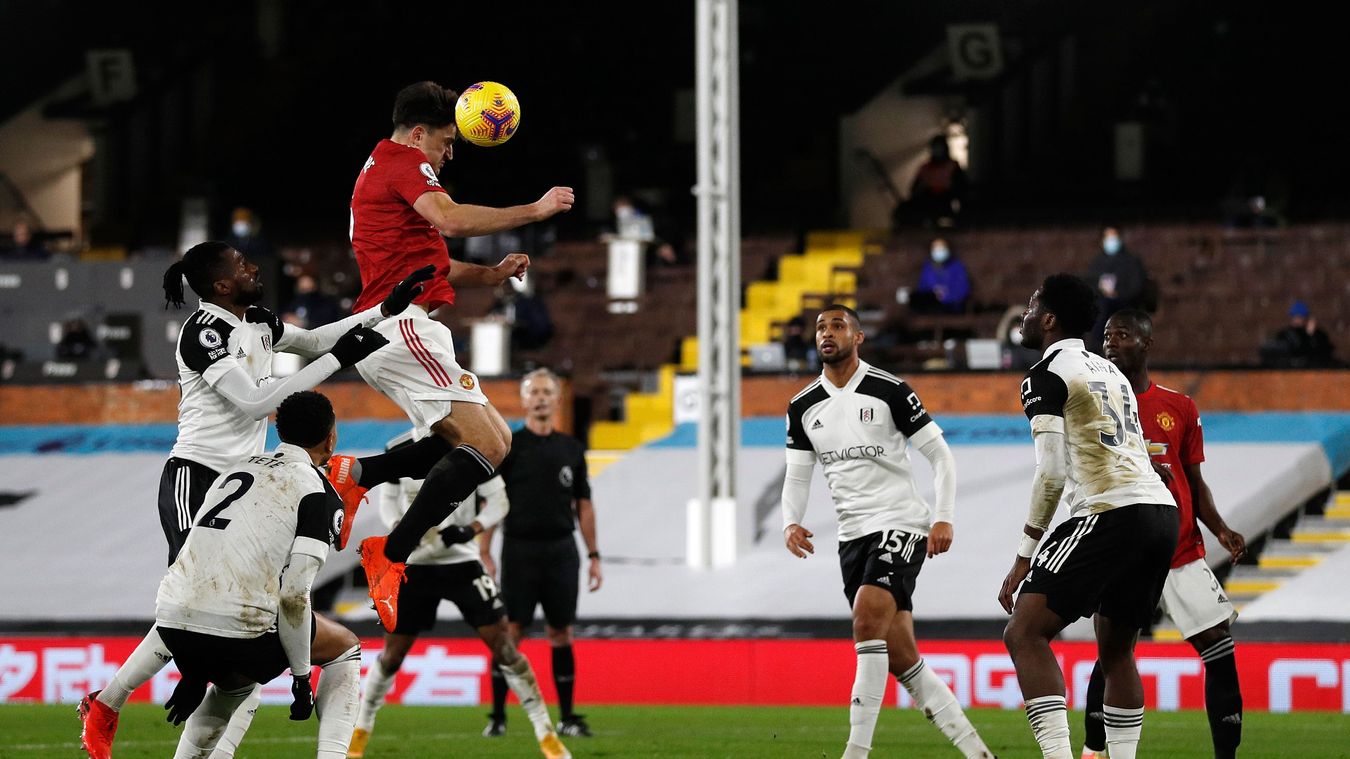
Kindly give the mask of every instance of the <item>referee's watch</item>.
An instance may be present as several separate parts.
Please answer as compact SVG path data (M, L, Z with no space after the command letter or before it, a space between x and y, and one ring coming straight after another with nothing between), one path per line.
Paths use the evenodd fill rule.
M601 559L601 554L597 551L592 551L588 553L588 558L591 560L595 560L597 561Z

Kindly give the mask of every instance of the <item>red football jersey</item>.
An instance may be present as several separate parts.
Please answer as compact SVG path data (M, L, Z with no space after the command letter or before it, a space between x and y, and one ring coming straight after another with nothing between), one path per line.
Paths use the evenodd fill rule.
M1139 405L1138 414L1152 460L1170 469L1173 478L1168 486L1180 509L1180 526L1178 542L1171 564L1173 569L1205 556L1204 542L1193 507L1191 490L1184 466L1204 462L1203 435L1198 410L1191 398L1179 392L1151 383L1148 389L1136 395Z
M414 301L425 306L429 312L454 302L454 291L447 279L450 263L447 246L439 231L426 219L414 210L413 205L422 194L429 192L445 193L434 169L421 150L385 139L378 144L366 162L356 182L351 203L350 237L362 279L362 290L352 310L357 312L376 305L384 299L398 282L415 270L430 264L437 266L435 274Z

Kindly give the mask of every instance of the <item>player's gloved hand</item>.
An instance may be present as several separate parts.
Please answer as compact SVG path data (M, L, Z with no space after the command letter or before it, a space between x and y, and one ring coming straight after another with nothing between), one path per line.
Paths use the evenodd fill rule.
M275 313L264 307L255 305L248 308L245 315L245 321L250 323L267 324L271 331L274 345L282 338L284 327L282 320Z
M205 680L181 678L170 697L165 702L164 707L168 712L166 720L176 726L184 722L198 707L204 698L208 684Z
M291 705L289 719L295 721L306 721L314 710L313 693L310 676L307 672L304 676L293 676L291 690L293 701Z
M471 526L452 525L440 531L442 539L446 546L450 546L465 543L473 540L477 533Z
M387 345L389 341L383 336L371 328L358 326L353 328L346 333L336 342L331 350L331 354L338 359L343 368L350 367Z
M393 316L402 312L410 305L414 298L422 292L424 288L420 283L430 280L433 276L435 271L435 265L428 265L414 271L396 285L383 302L382 307L382 313L386 316Z

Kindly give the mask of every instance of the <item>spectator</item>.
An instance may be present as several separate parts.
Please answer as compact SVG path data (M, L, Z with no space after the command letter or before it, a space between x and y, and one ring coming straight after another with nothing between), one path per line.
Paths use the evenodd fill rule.
M912 214L917 215L925 226L949 227L954 226L966 194L967 178L964 170L957 161L951 158L946 135L937 135L932 138L929 145L930 157L919 169L912 184L908 201Z
M547 344L556 330L546 306L540 297L531 292L518 292L512 285L505 283L498 288L498 296L489 313L502 316L511 326L511 344L513 350L534 350Z
M1141 259L1125 247L1119 228L1110 225L1102 228L1101 250L1089 267L1087 281L1096 288L1098 295L1098 320L1086 340L1089 350L1100 352L1103 331L1107 320L1117 311L1127 308L1142 307L1147 283L1147 274Z
M337 321L345 316L339 302L334 298L320 291L314 277L306 274L301 276L296 280L295 295L283 310L283 320L303 328L312 329Z
M12 232L12 243L3 253L4 257L12 259L41 259L46 258L51 254L43 243L33 232L29 223L24 220L18 220L14 225Z
M945 238L936 238L931 241L929 259L924 265L917 288L911 298L911 310L920 313L962 313L966 311L971 290L968 272L963 263L954 257Z
M603 240L616 239L636 240L647 245L647 265L678 265L681 261L677 251L673 245L656 234L656 226L652 215L639 208L629 196L620 195L615 197L612 207L615 215L615 231L613 235L602 236Z
M1298 368L1335 366L1334 348L1326 331L1319 327L1307 304L1300 300L1295 300L1289 311L1290 323L1276 333L1260 350L1262 364L1266 366Z
M88 324L82 319L76 318L64 321L62 335L55 348L55 355L58 360L73 361L81 361L94 358L98 348L98 344L93 335Z
M784 356L787 368L791 371L814 370L816 366L816 355L813 340L806 338L806 322L799 316L794 316L786 323L783 334Z

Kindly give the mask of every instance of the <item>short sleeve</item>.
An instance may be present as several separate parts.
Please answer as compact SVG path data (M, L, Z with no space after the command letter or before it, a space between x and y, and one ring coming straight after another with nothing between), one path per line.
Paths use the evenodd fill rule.
M228 341L232 330L231 326L218 319L209 324L202 324L195 315L184 325L178 344L179 353L187 367L195 372L203 374L214 365L224 360L234 361L229 355Z
M1063 418L1068 392L1062 377L1047 369L1039 366L1033 368L1026 376L1021 384L1021 403L1028 419L1033 419L1038 416L1053 416Z
M573 497L577 500L588 500L592 498L584 447L578 445L577 463L574 471L573 482Z
M812 452L814 449L807 435L802 421L804 408L795 404L790 404L786 417L786 445L789 450L794 450Z
M1182 465L1189 465L1201 463L1205 460L1201 419L1198 410L1193 401L1188 400L1186 421L1183 431L1183 436L1180 456Z
M908 438L912 438L917 433L933 421L916 392L904 381L900 381L890 393L888 403L896 428Z
M344 511L342 502L325 479L324 490L313 492L303 497L299 505L296 536L309 538L331 545L337 538L341 530Z
M397 165L390 168L389 185L391 191L411 206L426 192L436 192L445 193L433 166L425 160L417 160L417 156L399 156Z

